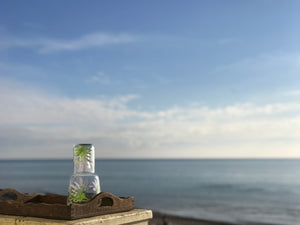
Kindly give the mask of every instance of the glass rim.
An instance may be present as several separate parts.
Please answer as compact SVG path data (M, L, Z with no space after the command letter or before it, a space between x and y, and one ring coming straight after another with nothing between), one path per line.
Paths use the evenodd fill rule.
M94 144L84 143L78 143L80 144L76 144L73 146L79 146L77 145L84 146L89 146Z

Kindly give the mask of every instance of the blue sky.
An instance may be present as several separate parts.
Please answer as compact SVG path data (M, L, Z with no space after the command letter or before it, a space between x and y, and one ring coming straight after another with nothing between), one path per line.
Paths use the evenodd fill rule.
M25 1L1 1L0 7L0 101L3 105L0 109L0 139L2 144L0 158L65 158L70 156L72 145L79 142L93 142L98 150L97 157L116 158L143 158L248 157L299 157L300 116L299 90L300 49L299 45L300 5L298 1L91 1Z

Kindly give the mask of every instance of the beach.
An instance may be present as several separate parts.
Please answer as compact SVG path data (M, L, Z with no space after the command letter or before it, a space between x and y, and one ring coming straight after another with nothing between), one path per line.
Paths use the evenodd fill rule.
M239 225L235 223L230 223L222 222L207 220L196 219L184 217L177 216L165 214L158 212L153 212L153 218L149 223L149 225Z

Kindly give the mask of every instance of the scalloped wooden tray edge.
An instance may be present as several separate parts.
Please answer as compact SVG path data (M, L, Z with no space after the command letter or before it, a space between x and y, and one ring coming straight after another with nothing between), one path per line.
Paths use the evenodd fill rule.
M88 202L82 203L74 203L68 206L66 203L67 201L67 196L50 194L42 195L37 193L30 195L23 194L14 189L7 188L9 189L0 190L0 214L20 216L25 216L45 218L52 219L71 220L96 216L127 211L134 209L134 197L119 197L107 192L101 192Z

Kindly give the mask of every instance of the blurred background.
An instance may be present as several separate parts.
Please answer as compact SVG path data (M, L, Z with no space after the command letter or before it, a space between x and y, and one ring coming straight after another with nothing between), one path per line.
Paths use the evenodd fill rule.
M150 208L161 212L194 218L243 223L293 224L300 223L300 150L300 75L300 30L300 1L154 1L35 1L0 1L0 189L11 187L27 193L36 192L66 194L69 178L73 171L72 162L72 146L77 143L93 143L96 148L96 170L100 177L102 190L123 196L135 195L137 207Z

